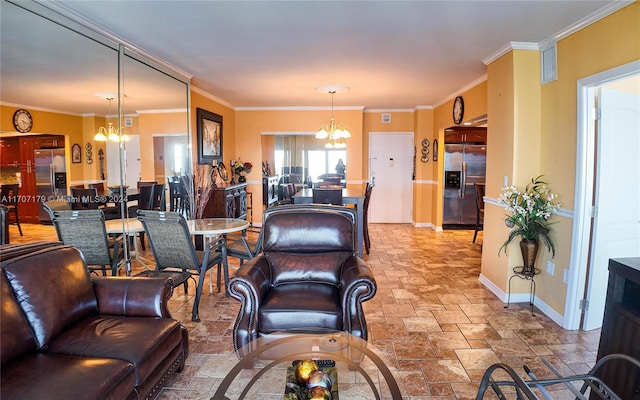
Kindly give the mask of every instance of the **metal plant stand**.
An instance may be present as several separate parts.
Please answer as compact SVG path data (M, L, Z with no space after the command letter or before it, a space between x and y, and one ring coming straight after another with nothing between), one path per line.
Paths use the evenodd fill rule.
M511 282L514 277L517 277L521 279L530 281L530 300L529 302L532 316L535 316L533 309L534 309L535 290L536 290L535 276L539 274L540 270L537 268L533 268L533 270L525 270L525 267L522 266L518 267L513 267L513 274L509 279L508 284L508 293L507 302L504 308L508 308L510 304Z

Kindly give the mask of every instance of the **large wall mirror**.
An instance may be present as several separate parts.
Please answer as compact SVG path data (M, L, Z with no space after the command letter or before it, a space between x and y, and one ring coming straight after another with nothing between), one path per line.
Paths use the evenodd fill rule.
M262 133L261 140L263 165L268 166L271 176L277 176L279 185L290 182L297 184L298 189L305 186L312 186L320 180L324 174L343 174L343 181L346 176L347 160L347 153L346 148L326 148L324 141L315 138L315 133L299 132L301 133ZM281 189L279 197L283 196Z
M23 133L16 132L8 116L3 116L0 140L7 143L12 140L30 141L47 136L64 136L64 141L56 141L56 147L64 148L65 160L62 165L68 187L74 183L87 186L93 182L104 182L107 186L124 185L135 187L138 180L154 180L165 184L170 177L191 176L191 144L189 130L189 79L129 48L111 37L106 37L50 8L47 3L4 1L0 1L1 32L1 102L3 113L13 114L15 108L28 110L33 118L33 130ZM129 141L97 142L92 138L99 128L110 124L128 137ZM4 183L20 177L23 191L30 185L28 172L20 165L10 168L3 165L1 178ZM32 214L25 221L37 222L35 209L25 206L23 212ZM20 141L20 152L34 152L24 147Z

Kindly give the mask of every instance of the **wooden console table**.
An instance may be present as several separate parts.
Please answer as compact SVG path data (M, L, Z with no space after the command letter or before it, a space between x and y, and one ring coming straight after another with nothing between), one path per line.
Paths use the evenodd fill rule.
M640 361L640 345L638 339L640 335L640 257L634 258L622 258L609 260L609 280L605 305L605 309L597 360L601 359L608 354L619 353L627 355ZM629 365L621 362L612 362L604 367L599 375L621 399L630 400L640 400L640 368L629 368Z

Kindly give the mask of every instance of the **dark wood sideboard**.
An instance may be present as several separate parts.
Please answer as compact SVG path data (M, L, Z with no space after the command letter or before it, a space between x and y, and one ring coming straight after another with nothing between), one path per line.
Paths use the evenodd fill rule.
M623 353L640 361L640 257L612 259L609 262L609 277L604 316L597 359L613 353ZM629 363L621 360L614 360L606 363L601 373L597 374L621 399L630 400L640 400L640 369L636 368Z
M247 183L237 183L218 187L212 190L209 200L203 212L202 218L228 218L247 219Z

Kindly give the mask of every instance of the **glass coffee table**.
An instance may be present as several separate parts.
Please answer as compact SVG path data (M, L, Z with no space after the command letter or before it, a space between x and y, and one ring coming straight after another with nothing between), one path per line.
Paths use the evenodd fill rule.
M402 397L397 383L385 363L373 350L370 343L350 334L342 331L322 333L276 333L265 336L251 342L231 355L237 361L221 382L211 400L219 400L273 398L297 398L293 395L285 397L285 392L291 393L296 384L291 381L292 372L297 361L310 359L316 361L322 370L330 372L335 380L332 391L334 395L331 400L374 399L388 398L400 400Z

